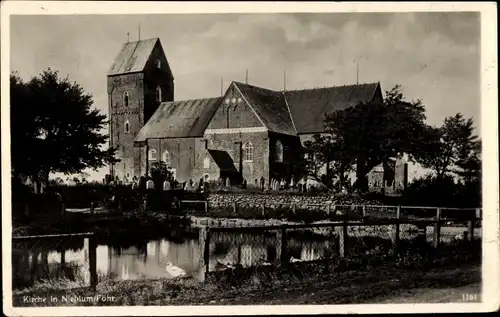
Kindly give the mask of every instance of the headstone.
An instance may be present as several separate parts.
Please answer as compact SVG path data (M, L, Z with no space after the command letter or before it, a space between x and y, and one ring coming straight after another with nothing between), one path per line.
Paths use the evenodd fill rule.
M146 183L146 189L154 189L154 182L152 180L148 180Z
M171 185L169 181L167 180L166 179L163 183L163 191L167 191L171 190Z
M226 187L230 187L231 184L230 179L228 176L226 179Z

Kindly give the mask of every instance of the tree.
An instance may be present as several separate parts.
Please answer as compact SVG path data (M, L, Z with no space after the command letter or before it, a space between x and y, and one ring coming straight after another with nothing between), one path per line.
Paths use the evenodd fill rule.
M101 149L106 144L108 136L101 133L107 123L105 115L100 114L99 110L92 108L93 103L92 96L88 94L76 83L71 83L68 78L60 79L57 71L49 69L25 83L16 73L11 74L11 152L14 177L25 174L37 181L48 182L48 177L50 173L60 172L66 174L77 173L87 168L96 169L118 161L115 157L115 148Z
M168 167L166 163L162 161L157 162L151 164L150 170L151 180L152 178L154 185L155 183L155 188L162 188L163 184L164 181L167 180L171 183L174 179L173 178L173 174L172 170Z
M365 190L367 186L366 176L371 169L382 162L386 162L391 158L398 157L406 153L411 159L418 157L422 144L426 144L430 131L425 122L425 108L420 99L412 102L405 101L400 86L396 86L387 92L382 103L364 103L325 115L325 132L335 144L336 155L331 156L336 158L336 162L341 162L344 168L356 165L356 187L361 190Z
M309 176L311 176L317 180L323 182L328 188L332 187L334 179L338 179L337 185L341 191L344 186L347 178L346 172L347 174L351 169L353 161L351 157L346 156L345 145L341 139L334 138L332 135L326 134L314 134L312 140L304 142L306 156L304 160L305 164L305 169ZM325 175L320 173L324 167Z
M433 170L436 174L437 181L443 179L446 175L453 174L457 175L468 180L479 177L481 168L480 154L481 148L481 144L478 138L474 133L474 124L472 118L465 119L461 113L458 113L454 116L445 118L443 125L438 128L433 128L433 135L432 142L428 143L427 149L423 151L419 161L423 166Z

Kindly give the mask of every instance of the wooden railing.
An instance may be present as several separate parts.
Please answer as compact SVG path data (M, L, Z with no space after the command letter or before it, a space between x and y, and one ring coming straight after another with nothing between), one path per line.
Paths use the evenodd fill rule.
M74 238L72 237L84 238L82 239L88 238L89 269L90 277L90 288L95 291L98 283L97 264L97 251L96 253L97 246L95 234L92 232L88 232L84 233L64 234L42 235L18 236L12 236L13 243L18 242L30 240L37 240L37 244L41 245L55 239Z

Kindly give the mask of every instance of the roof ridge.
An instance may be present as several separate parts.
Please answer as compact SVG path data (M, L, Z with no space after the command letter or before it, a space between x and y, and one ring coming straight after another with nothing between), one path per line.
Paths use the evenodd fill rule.
M142 42L154 40L158 40L161 38L157 37L151 37L153 38L139 39L141 40L128 41L123 44L125 44L129 43Z
M275 93L279 93L281 92L277 91L263 87L249 84L248 83L244 83L236 81L232 81L237 85L242 85L247 86L252 88L256 88L267 91Z
M161 104L173 103L178 102L184 102L191 101L206 100L217 99L221 99L222 97L218 96L220 97L211 97L199 98L183 99L179 100L167 101L161 102Z
M300 89L291 89L284 91L287 92L297 92L317 90L324 89L338 88L345 87L365 86L372 85L376 85L379 83L377 82L368 82L364 83L358 84L338 85L321 87L304 88Z

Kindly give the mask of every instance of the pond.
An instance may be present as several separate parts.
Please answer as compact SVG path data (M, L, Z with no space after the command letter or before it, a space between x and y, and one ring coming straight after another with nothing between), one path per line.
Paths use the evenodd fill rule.
M187 274L202 281L206 268L200 258L202 253L196 231L191 230L178 230L176 235L169 233L159 237L149 238L144 234L135 233L120 237L98 237L96 250L97 258L97 271L100 278L104 277L117 280L155 279L173 277L165 270L168 262L183 269ZM13 243L13 288L17 289L32 286L35 281L52 280L63 278L80 282L89 285L90 278L89 265L89 238L74 238L69 241L40 240L25 244ZM281 239L272 231L267 234L226 232L212 233L210 240L209 270L213 271L229 264L239 264L246 267L269 263L279 260ZM291 234L288 238L286 250L288 256L303 260L315 260L335 251L336 240L331 236L308 234L299 236Z

